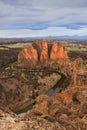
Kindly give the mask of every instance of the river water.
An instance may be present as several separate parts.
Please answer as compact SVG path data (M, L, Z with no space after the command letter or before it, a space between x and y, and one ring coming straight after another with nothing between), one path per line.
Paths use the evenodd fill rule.
M61 74L61 79L57 82L55 86L50 89L49 90L46 94L49 96L51 96L57 92L58 92L61 87L63 88L65 82L67 78L65 75ZM30 105L25 108L24 109L17 112L15 113L18 114L23 113L27 112L27 111L32 109L35 104L36 103L34 103Z

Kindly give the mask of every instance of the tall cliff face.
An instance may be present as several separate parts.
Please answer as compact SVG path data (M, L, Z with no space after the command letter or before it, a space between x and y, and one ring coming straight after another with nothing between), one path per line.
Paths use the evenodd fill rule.
M36 49L31 45L27 48L24 48L23 50L19 52L18 59L18 63L22 65L24 65L25 61L26 62L29 64L34 64L35 65L38 61L38 54Z
M43 41L41 44L41 48L40 61L42 62L43 61L47 61L48 59L48 42L47 41Z
M55 41L52 46L52 49L50 55L50 59L53 60L57 60L63 58L68 58L68 55L64 48L62 46L61 47L57 41Z
M30 46L26 48L25 48L19 53L18 58L18 64L19 62L22 66L24 62L24 64L27 62L30 64L32 64L32 61L35 66L37 62L38 63L41 63L45 65L45 64L49 62L50 65L50 61L53 60L53 62L57 62L61 59L63 59L63 63L64 61L64 59L68 59L68 55L64 48L62 46L61 47L57 41L55 41L52 45L52 47L49 52L49 48L50 46L46 40L42 41L43 42L38 41L34 43ZM30 60L30 63L29 62Z

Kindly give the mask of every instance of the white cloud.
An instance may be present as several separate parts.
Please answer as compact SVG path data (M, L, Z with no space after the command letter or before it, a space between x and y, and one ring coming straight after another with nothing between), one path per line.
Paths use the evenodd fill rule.
M64 1L60 0L0 0L0 29L4 36L6 32L10 33L8 34L11 35L10 32L14 33L14 35L16 35L15 31L19 31L19 32L22 36L21 31L22 30L26 31L24 32L29 32L25 29L34 29L38 28L38 32L38 35L41 31L43 35L46 35L44 34L51 35L48 29L52 29L54 33L52 34L57 33L56 30L56 29L60 29L57 27L62 27L62 33L65 29L63 26L73 25L78 26L77 24L79 24L81 26L80 24L87 25L87 0L62 0ZM67 31L69 31L69 35L74 31L78 33L77 30L72 30L72 28L70 32L70 30L66 28ZM36 30L34 31L30 30L28 31L32 33L32 35L35 35L34 32L36 33L37 32ZM40 31L41 26L44 30ZM78 29L83 32L82 27L81 29ZM45 30L45 28L47 28L46 31L47 31L46 33ZM63 33L60 34L63 35ZM7 29L8 31L6 31ZM47 34L47 32L49 33ZM28 35L27 33L26 35ZM61 33L61 30L60 31Z
M47 36L64 36L65 35L72 36L76 35L81 36L87 35L87 27L75 30L76 29L68 29L65 27L49 27L49 28L42 30L30 30L26 29L14 30L0 30L0 37L4 37L2 38L7 37L7 38L12 37L32 37Z

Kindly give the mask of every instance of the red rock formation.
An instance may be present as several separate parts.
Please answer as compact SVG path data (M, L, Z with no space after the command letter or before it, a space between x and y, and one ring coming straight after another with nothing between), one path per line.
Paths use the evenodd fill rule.
M52 49L50 55L50 59L53 60L57 60L63 58L68 58L68 55L64 48L60 46L58 42L56 41L55 41L52 46Z
M36 44L39 49L40 51L41 49L42 44L41 46L42 42L38 40L36 40L34 44L35 46ZM36 49L37 49L37 48L36 47Z
M28 48L25 48L21 51L20 52L18 56L18 63L21 64L25 61L26 62L27 60L28 64L30 61L30 65L32 61L33 65L34 63L35 65L38 60L38 56L36 48L35 50L34 48L31 44Z
M83 62L82 58L77 58L72 64L73 76L72 75L73 81L73 85L76 85L78 81L77 76L77 75L79 71L80 70L81 70ZM80 81L81 81L81 80L80 79ZM78 82L78 84L79 84L79 83Z
M68 57L67 53L64 48L59 45L57 41L56 41L53 43L52 48L51 47L49 51L49 46L48 42L44 40L45 41L39 42L37 41L27 48L25 48L19 53L18 58L18 63L23 64L23 63L26 64L23 62L29 61L27 62L31 61L30 63L34 62L33 63L35 66L36 62L37 62L41 61L39 62L43 64L43 65L47 65L48 62L50 64L51 59L52 61L57 63L58 61L59 63L59 59L61 59L60 63L62 64L66 63L67 60L65 60L69 58Z
M43 41L41 44L41 48L40 61L44 61L48 60L48 42L47 41Z

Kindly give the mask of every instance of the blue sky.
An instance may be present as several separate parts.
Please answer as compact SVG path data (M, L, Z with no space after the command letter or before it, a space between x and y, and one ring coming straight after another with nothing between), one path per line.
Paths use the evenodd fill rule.
M66 36L71 37L75 36L82 37L87 36L87 0L0 0L0 38L7 37L26 37L53 36Z

